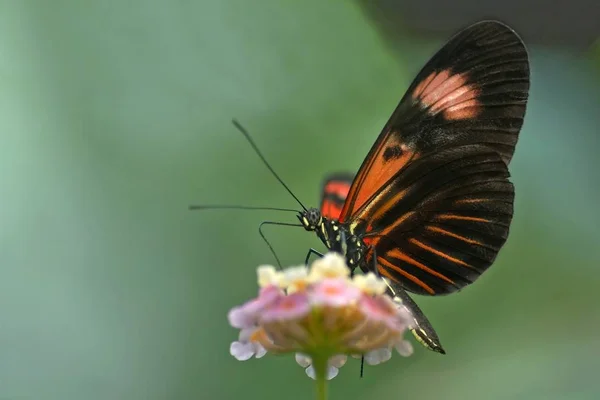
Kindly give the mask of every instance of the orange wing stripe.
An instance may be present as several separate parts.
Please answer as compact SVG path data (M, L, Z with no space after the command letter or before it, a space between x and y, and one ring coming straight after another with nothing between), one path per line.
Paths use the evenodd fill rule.
M438 272L415 260L411 257L397 249L393 249L387 253L387 254L395 258L399 259L419 268L426 272L443 280L451 284L454 284L454 281L453 281L444 275Z
M387 235L397 227L400 225L407 219L414 215L415 214L414 210L403 215L399 218L392 224L381 232L381 236L385 236Z
M492 221L482 218L465 216L450 214L441 214L436 218L440 219L445 220L449 219L462 220L478 222L484 222L489 223Z
M470 244L474 244L482 246L485 246L482 243L477 241L454 233L441 228L436 227L432 226L427 226L426 228L427 230L443 234L463 241Z
M405 189L395 194L382 206L378 206L377 210L373 214L370 218L372 220L377 220L381 218L391 207L397 203L405 196L408 189Z
M473 204L480 203L488 201L495 201L495 199L485 198L476 198L472 199L460 199L455 201L454 204Z
M450 256L421 242L416 239L412 238L409 241L425 250L430 251L430 252L446 259L457 264L459 264L468 267L473 267L461 260Z
M375 246L379 242L380 238L386 236L397 227L403 223L407 219L416 213L412 211L403 215L383 230L371 236L365 234L365 238L372 238L370 245Z
M425 283L413 275L408 273L399 267L392 264L380 257L378 257L378 261L380 265L378 265L378 270L380 274L394 281L396 281L391 274L384 268L381 267L384 266L397 272L421 287L433 296L436 292L429 286Z

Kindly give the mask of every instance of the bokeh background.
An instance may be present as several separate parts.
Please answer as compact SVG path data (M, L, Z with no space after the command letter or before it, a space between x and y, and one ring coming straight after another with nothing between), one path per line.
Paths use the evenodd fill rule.
M562 32L527 28L552 25L547 12L504 12L446 7L429 20L410 8L388 11L374 3L346 1L78 1L1 1L0 6L0 399L62 400L73 399L307 399L313 396L312 383L290 357L271 357L240 363L227 353L236 331L227 325L226 311L255 294L255 266L275 262L256 231L260 220L295 222L294 214L232 211L189 212L191 202L296 207L294 201L269 174L229 120L234 116L244 123L277 171L305 203L317 205L322 177L331 171L356 170L413 76L433 52L458 29L481 18L499 16L522 33L531 51L532 83L528 114L511 168L516 190L516 210L510 238L494 266L473 286L446 298L416 298L439 332L448 354L442 357L417 346L414 356L367 368L365 377L359 380L359 362L349 362L331 385L331 399L600 399L600 318L598 292L600 284L600 157L600 47L591 45L594 37L571 35L596 8L579 8ZM322 248L316 238L300 229L274 227L267 231L284 265L301 263L308 247Z

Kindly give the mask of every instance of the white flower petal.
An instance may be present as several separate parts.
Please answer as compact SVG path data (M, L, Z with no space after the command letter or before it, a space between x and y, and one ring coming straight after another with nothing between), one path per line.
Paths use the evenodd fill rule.
M381 356L381 360L380 362L382 363L390 360L392 355L392 350L388 348L384 348L386 349L382 349Z
M413 352L413 348L412 344L408 341L404 340L402 340L399 342L394 346L398 353L402 356L406 357L410 356Z
M307 375L308 376L312 379L315 380L316 378L314 367L311 365L307 367L305 371Z
M251 326L253 327L249 327L241 329L239 333L238 340L241 342L248 342L251 336L256 330L256 326Z
M254 345L249 342L240 342L236 341L231 343L230 348L230 354L238 360L241 361L245 361L251 358L255 354L254 349Z
M266 355L267 351L263 346L258 343L253 343L254 346L255 358L259 359Z
M370 365L377 365L384 362L389 360L391 357L391 350L387 348L380 348L366 353L364 358L366 363Z
M279 284L281 288L287 289L287 293L290 294L297 291L300 288L305 287L308 283L308 269L304 266L299 266L295 267L291 267L283 271Z
M370 295L380 295L384 294L387 288L386 282L382 279L378 277L372 272L368 272L367 274L359 275L355 275L353 278L353 284L357 287L363 292Z
M344 257L331 251L321 258L316 260L311 266L310 276L312 281L316 281L325 278L344 278L350 276L350 270L347 266Z
M331 357L328 361L329 365L337 368L341 368L346 362L348 357L345 355L342 354Z
M312 361L310 357L304 354L300 353L296 353L295 355L295 359L297 363L301 366L305 368L311 365Z
M284 279L289 280L303 279L304 278L308 275L308 269L304 266L298 266L294 267L291 267L286 269L283 273L283 275Z
M366 353L364 356L364 361L369 365L377 365L380 363L379 358L377 351L373 351Z
M328 366L326 378L328 380L330 380L334 378L338 375L339 371L339 369L335 367L331 366ZM311 364L310 366L306 368L305 372L306 372L307 376L314 380L316 379L316 375L314 367Z
M339 369L335 367L331 366L328 366L326 379L329 380L333 379L334 378L338 375L339 371Z
M262 288L272 285L278 286L281 279L281 275L273 266L267 265L262 265L257 268L258 282L259 286Z

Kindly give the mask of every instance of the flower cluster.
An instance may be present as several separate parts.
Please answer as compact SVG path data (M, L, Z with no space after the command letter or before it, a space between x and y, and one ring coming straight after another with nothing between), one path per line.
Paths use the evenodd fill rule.
M305 266L295 267L279 272L270 266L258 267L258 281L260 288L258 297L229 311L229 323L240 330L239 339L231 344L230 351L237 360L247 360L253 357L259 358L265 355L267 351L275 353L296 353L296 361L305 368L308 375L314 378L315 373L312 360L316 358L328 360L327 380L335 377L340 367L345 364L348 355L357 357L364 356L367 363L373 365L386 361L390 358L394 347L403 357L412 354L412 346L402 338L408 327L410 316L405 308L397 306L386 293L386 282L372 273L350 277L350 271L341 255L331 252L312 264L309 269Z

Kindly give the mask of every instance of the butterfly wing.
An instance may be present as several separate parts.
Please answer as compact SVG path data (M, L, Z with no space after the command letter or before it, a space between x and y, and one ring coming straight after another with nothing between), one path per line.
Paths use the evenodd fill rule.
M422 345L431 350L439 353L446 354L444 350L437 334L427 318L418 306L410 297L398 282L394 281L388 281L388 294L397 302L401 304L408 309L412 317L412 322L410 328L413 335ZM322 184L321 214L325 217L334 219L338 218L354 178L354 175L350 173L337 173L326 178Z
M494 21L483 21L470 26L453 37L442 49L438 51L419 73L400 102L365 159L351 188L340 217L340 222L349 222L355 218L355 214L392 178L413 160L446 147L470 144L483 144L495 150L506 164L510 163L524 118L529 87L529 67L527 51L522 41L512 29L502 23Z
M464 145L444 149L422 157L411 163L382 188L372 200L358 212L350 227L352 232L362 232L363 240L369 247L363 269L372 269L376 264L380 274L414 293L429 295L449 294L473 282L491 265L507 238L513 211L514 191L504 159L493 149L484 145Z
M350 173L337 173L327 177L324 181L322 186L320 212L323 217L334 220L338 220L352 183L354 178L354 175Z

